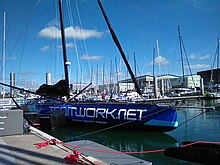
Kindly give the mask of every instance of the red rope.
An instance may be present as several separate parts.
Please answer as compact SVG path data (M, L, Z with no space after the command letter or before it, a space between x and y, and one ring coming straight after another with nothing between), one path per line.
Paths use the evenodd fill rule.
M70 144L62 144L68 146L73 146L71 147L87 151L99 152L113 154L141 154L154 153L163 152L166 150L164 149L152 150L132 152L125 152L115 151L99 150L88 148L78 146L74 146ZM193 142L185 145L179 146L181 147L185 147L200 143L207 144L220 144L220 142L212 142L196 141L198 142Z
M160 152L164 152L165 149L153 150L144 151L136 152L128 152L114 151L100 150L99 150L88 148L78 146L74 146L70 144L62 144L65 146L73 146L71 147L87 151L99 152L103 153L116 154L142 154L151 153Z
M87 151L99 152L113 154L141 154L154 153L163 152L166 150L164 149L152 150L142 151L128 152L114 151L100 150L88 148L78 146L74 146L70 144L66 144L62 142L58 142L57 139L51 139L51 140L40 143L33 144L38 148L38 149L44 147L48 146L50 144L54 145L59 144L63 144L65 146L71 146L71 147ZM200 143L207 144L220 144L220 142L207 142L201 141L197 141L195 142L194 142L180 146L181 147L185 147ZM74 151L74 155L79 155L79 151L75 150ZM74 157L72 156L68 155L70 156L66 159L75 159L70 157Z
M46 141L41 143L37 143L33 144L37 147L37 149L43 148L41 147L45 147L49 145L49 141Z
M79 160L80 152L78 150L74 150L73 153L74 154L71 154L67 155L64 159L68 162L63 162L66 164L73 164L78 162L82 162ZM50 139L52 140L42 142L40 143L35 143L34 145L39 149L43 147L45 147L49 145L49 144L53 145L60 144L65 144L62 142L58 142L57 139Z
M82 150L89 151L105 153L112 154L141 154L154 153L163 152L166 150L164 149L153 150L134 152L124 152L116 151L100 150L88 148L86 148L78 146L74 146L70 144L66 144L62 142L58 142L57 139L51 139L51 140L40 143L33 144L39 149L43 147L45 147L49 145L49 144L54 145L59 144L63 144L65 146L72 146L73 148L77 148ZM79 151L78 150L74 150L73 153L68 155L64 158L67 162L64 162L64 164L73 164L78 162L81 163L81 161L79 157L81 155ZM181 147L187 147L192 145L201 143L204 144L220 144L220 142L211 142L197 141L195 142L194 142L180 146Z
M220 142L211 142L199 141L195 141L197 142L192 142L190 143L189 141L189 144L186 144L179 147L185 147L189 146L200 143L201 145L201 143L204 144L220 144Z
M78 162L82 162L79 160L80 152L78 150L74 150L73 153L74 154L70 154L68 155L64 158L67 162L64 163L66 164L73 164Z
M35 143L34 145L38 148L36 149L40 149L40 148L48 146L49 144L54 145L59 144L63 144L63 142L58 142L57 139L51 139L51 140L39 143Z

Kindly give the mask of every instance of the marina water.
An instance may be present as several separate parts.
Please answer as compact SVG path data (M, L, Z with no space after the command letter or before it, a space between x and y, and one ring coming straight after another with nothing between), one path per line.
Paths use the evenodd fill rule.
M186 108L178 108L177 110L179 122L179 127L172 131L164 133L149 132L119 129L113 128L115 129L102 130L99 128L90 126L90 127L81 126L80 124L75 125L73 124L61 127L54 130L47 132L50 134L65 142L76 140L91 140L122 152L138 152L156 150L164 149L166 148L180 146L183 141L199 141L220 142L220 99L207 100L199 99L194 100L188 100L186 104L192 106L214 106L216 109ZM164 156L163 152L154 152L156 153L138 154L133 155L133 156L152 162L155 164L192 164L192 163L175 159L170 157Z

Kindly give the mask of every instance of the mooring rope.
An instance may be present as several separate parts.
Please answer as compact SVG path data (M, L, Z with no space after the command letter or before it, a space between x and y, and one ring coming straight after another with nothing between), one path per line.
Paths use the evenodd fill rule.
M98 152L99 153L117 154L130 154L128 155L135 154L141 154L156 153L163 152L167 149L156 149L152 150L136 151L128 151L130 152L125 151L121 151L103 150L89 148L78 146L80 145L67 144L63 142L57 142L59 141L55 139L51 139L51 140L39 143L33 144L39 149L45 147L49 145L53 145L62 144L62 145L67 147L71 147L75 150L74 151L78 149L86 151ZM180 148L187 147L197 144L213 144L220 145L220 142L211 142L201 141L198 141L194 142L190 142L181 146L180 147ZM84 142L84 146L86 143L87 142Z
M209 111L211 109L208 109L194 116L179 124L178 127L190 121L203 114Z

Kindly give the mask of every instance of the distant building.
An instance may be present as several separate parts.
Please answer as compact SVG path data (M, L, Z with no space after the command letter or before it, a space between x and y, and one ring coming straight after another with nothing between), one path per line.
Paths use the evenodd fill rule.
M149 91L147 90L153 87L153 76L147 75L142 75L144 76L140 76L136 77L136 79L141 90L144 92ZM132 81L132 79L127 79L120 81L121 84L125 84L126 85L121 85L121 87L126 86L127 83L131 83L133 84L133 88L129 88L128 90L133 90L135 89L134 85ZM124 91L125 88L121 89L123 88L120 88L121 91ZM131 84L130 87L132 87Z
M75 93L77 93L89 84L81 83L70 83L70 90L74 92ZM87 88L87 90L88 90L88 89Z
M135 89L134 84L135 83L128 82L130 83L126 83L120 82L119 84L118 82L119 92L125 92L129 90L134 90Z
M173 80L180 78L179 77L179 76L168 74L164 75L162 75L157 77L158 84L157 82L158 86L159 89L164 88L164 90L166 90L172 87L173 86L172 81Z
M197 72L197 76L198 75L202 76L200 77L203 78L204 85L209 85L211 82L214 86L214 84L220 84L220 68L216 69L213 69L213 74L212 79L211 81L211 76L212 70L208 70L199 72Z
M183 80L183 77L181 77L170 79L170 84L171 82L172 87L176 87L174 88L178 87L193 88L200 88L200 82L201 76L199 75L187 75L189 76L185 76Z
M200 81L201 77L200 75L196 75L190 76L189 75L184 77L184 81L183 82L183 78L175 75L168 74L166 75L162 75L157 77L158 92L159 91L166 91L172 87L180 87L182 84L182 87L189 88L200 88ZM98 93L102 92L105 90L107 93L111 91L116 92L120 92L131 91L135 90L135 87L133 81L132 83L132 79L124 79L126 80L121 80L119 83L115 84L111 84L99 85L98 88ZM144 75L142 76L136 77L136 79L141 90L144 93L152 92L152 91L154 84L153 80L153 76L148 75Z

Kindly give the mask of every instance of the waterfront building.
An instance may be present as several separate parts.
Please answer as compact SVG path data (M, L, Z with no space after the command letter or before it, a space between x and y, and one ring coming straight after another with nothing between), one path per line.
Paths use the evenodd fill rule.
M200 88L200 84L201 76L199 75L188 75L183 78L183 77L174 78L170 79L170 84L171 82L172 87L182 87L194 89L195 88Z
M202 76L200 77L203 78L204 82L204 85L207 87L211 85L220 84L220 68L217 69L209 70L197 72L197 76L198 75ZM212 76L212 81L211 78L211 74Z
M200 88L200 84L201 76L199 75L189 75L184 77L184 80L182 77L174 75L168 74L164 75L162 75L157 77L158 91L162 91L161 90L164 92L167 91L171 88L174 87L172 88L180 87L182 84L182 87L194 89L195 88ZM117 93L129 91L134 91L135 89L132 79L124 79L126 80L122 80L115 84L108 84L100 85L98 86L99 92L99 93L105 90L107 93L111 91L115 93ZM149 93L153 91L154 82L153 81L153 76L147 75L142 75L144 76L140 76L136 77L138 83L143 93Z

